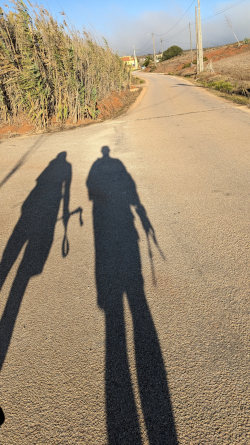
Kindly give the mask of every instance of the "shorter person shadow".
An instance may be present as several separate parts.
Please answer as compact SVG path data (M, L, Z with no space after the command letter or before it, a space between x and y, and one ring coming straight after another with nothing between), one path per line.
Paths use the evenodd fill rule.
M70 190L72 174L72 168L70 163L66 159L66 152L61 152L49 164L36 180L37 184L23 203L20 217L8 241L3 253L0 265L0 289L1 289L11 269L24 246L25 248L22 259L13 282L11 288L0 322L0 370L2 368L12 336L21 303L30 279L34 276L42 273L45 264L53 242L55 227L58 217L58 213L61 201L63 201L63 211L64 237L62 247L62 255L67 256L69 249L69 244L67 236L67 227L70 215L78 212L80 215L80 223L82 224L81 214L82 210L80 207L73 212L69 213ZM0 425L4 420L4 415L2 410L0 410Z
M89 199L93 201L93 219L95 243L95 266L98 306L105 312L106 357L105 362L106 410L108 441L109 445L128 444L142 445L142 438L127 352L124 307L124 295L126 296L132 316L137 379L139 389L141 406L147 431L148 440L151 445L177 445L177 439L165 367L156 330L145 295L138 241L139 237L134 222L134 216L130 208L134 207L147 237L151 234L152 238L156 241L153 228L149 220L145 209L141 203L137 192L135 183L120 160L111 158L109 154L110 148L105 145L102 149L102 158L96 160L91 168L87 181Z

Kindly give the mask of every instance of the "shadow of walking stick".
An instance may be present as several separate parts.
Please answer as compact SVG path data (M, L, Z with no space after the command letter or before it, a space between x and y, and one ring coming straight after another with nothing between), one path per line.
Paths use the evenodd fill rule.
M165 262L165 256L158 243L155 233L155 231L149 219L143 206L139 203L139 204L136 209L136 212L140 218L141 222L147 238L148 252L150 260L152 279L154 286L155 286L157 282L156 277L153 258L153 254L150 241L150 237L152 239L154 244L158 250L159 254Z
M1 407L0 408L0 426L4 423L5 419L4 413Z
M156 286L156 282L157 283L155 271L153 258L153 254L150 241L150 235L152 239L154 243L154 244L157 248L160 255L163 259L165 262L165 256L161 249L159 245L153 228L151 228L149 232L146 232L148 248L148 252L150 260L151 267L152 279L154 286Z
M68 255L69 251L69 242L67 233L68 223L69 220L72 215L79 213L79 223L81 227L83 224L82 214L83 210L81 207L78 207L78 208L68 214L67 219L63 216L57 219L57 221L62 220L63 220L64 226L64 235L62 245L62 256L65 257Z

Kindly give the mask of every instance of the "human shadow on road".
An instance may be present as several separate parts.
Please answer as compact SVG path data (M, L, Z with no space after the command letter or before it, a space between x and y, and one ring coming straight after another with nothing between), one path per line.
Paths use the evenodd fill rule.
M150 445L174 445L178 443L175 428L164 363L156 330L145 296L138 242L139 237L134 222L134 216L130 207L134 207L147 236L153 228L141 203L137 192L135 183L120 160L109 157L109 147L105 146L102 150L103 157L96 160L91 168L87 181L89 199L93 201L93 219L95 243L96 273L96 282L98 298L98 306L105 312L106 338L106 361L105 374L106 396L106 413L109 444L134 444L138 445L142 443L138 414L133 389L127 351L123 296L126 295L132 317L137 379L139 389L141 405Z
M6 356L21 303L30 279L34 276L42 273L52 245L57 217L61 200L63 200L63 221L66 233L69 216L70 185L71 185L72 170L71 165L66 159L66 152L61 152L49 164L36 180L36 185L22 205L21 215L5 247L0 265L0 289L1 289L8 275L22 248L26 245L21 262L19 266L8 297L0 322L0 371L4 362Z

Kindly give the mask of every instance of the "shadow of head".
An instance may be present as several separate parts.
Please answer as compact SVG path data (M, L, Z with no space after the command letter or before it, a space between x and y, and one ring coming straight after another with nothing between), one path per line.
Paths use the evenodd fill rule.
M108 146L103 146L101 149L101 151L103 155L104 159L105 158L109 157L110 149Z
M63 151L59 153L58 152L57 159L61 161L65 161L66 160L67 152L65 151Z

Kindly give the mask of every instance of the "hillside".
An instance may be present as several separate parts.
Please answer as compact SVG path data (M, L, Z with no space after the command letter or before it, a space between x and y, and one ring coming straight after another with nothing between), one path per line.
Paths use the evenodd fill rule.
M220 64L217 64L217 62L221 62L222 60L230 58L231 62L227 64L229 72L231 67L235 65L233 61L235 56L242 56L243 61L245 57L249 61L250 53L250 44L242 44L240 47L236 44L230 44L228 45L206 49L204 51L204 62L205 71L210 71L210 73L213 68L217 72L221 71L220 70ZM193 50L193 57L194 63L193 67L188 66L186 65L190 65L191 59L191 51L186 51L181 55L160 63L157 66L155 72L159 72L167 74L174 74L189 75L196 74L196 50ZM245 69L246 75L248 70L246 65Z
M218 47L206 49L204 51L204 72L197 76L196 71L196 50L193 51L193 57L194 63L191 65L191 51L185 51L182 55L166 61L158 63L156 69L153 69L154 72L176 75L193 78L208 87L214 88L223 92L241 96L237 102L249 104L250 84L250 44L243 44L240 47L236 44L230 44Z

